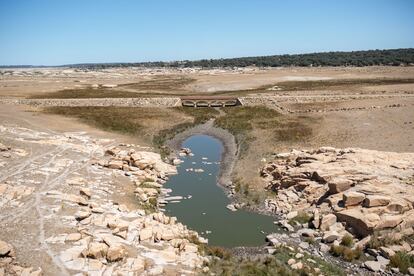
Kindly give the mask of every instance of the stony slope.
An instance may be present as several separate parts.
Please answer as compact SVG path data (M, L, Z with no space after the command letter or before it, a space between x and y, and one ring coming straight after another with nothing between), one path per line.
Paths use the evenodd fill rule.
M364 248L374 236L380 239L391 238L392 243L369 252L376 258L379 254L388 259L398 252L405 252L414 255L414 244L405 242L405 238L414 235L414 153L402 153L384 152L354 148L342 149L324 147L312 151L296 150L286 153L276 154L274 160L266 165L261 171L261 175L268 184L268 189L275 192L274 197L267 199L266 203L269 210L280 214L286 219L280 223L290 230L295 229L286 222L293 221L299 216L312 218L309 222L300 226L307 228L315 228L300 232L306 236L316 236L323 243L320 248L326 248L325 244L339 245L344 236L353 236L356 247ZM385 268L382 263L374 268Z
M142 150L137 145L116 145L115 141L106 139L94 139L83 133L60 133L49 131L38 131L13 125L1 125L0 130L0 216L1 230L0 272L19 276L24 268L31 275L71 275L84 272L94 275L130 274L135 275L163 275L192 274L201 269L207 259L199 255L197 243L206 241L198 237L197 233L189 230L173 217L168 217L157 211L158 195L169 193L161 187L170 174L175 173L175 167L163 162L158 154Z

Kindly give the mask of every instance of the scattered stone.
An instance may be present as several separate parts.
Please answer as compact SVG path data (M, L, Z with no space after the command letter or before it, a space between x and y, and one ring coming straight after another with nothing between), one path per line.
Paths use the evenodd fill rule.
M395 252L391 249L383 246L379 248L380 252L381 255L388 259L395 255Z
M291 212L286 215L286 219L290 220L291 219L295 218L298 214L298 212L297 211L293 211Z
M300 259L305 256L301 253L297 253L295 256L296 259Z
M304 237L309 237L313 238L315 235L315 230L307 228L302 229L298 230L298 234L299 234Z
M88 188L81 188L80 190L80 194L87 197L88 199L90 198L92 194L90 189Z
M4 145L5 144L0 143L0 152L2 152L10 150L11 148Z
M148 228L143 228L145 229L141 229L139 235L140 241L145 241L151 239L153 235L153 233L152 229Z
M305 242L301 242L299 245L300 248L304 249L308 249L309 247L309 243Z
M232 204L229 204L225 207L231 211L235 212L236 210L237 212L237 208Z
M74 242L80 240L82 237L83 236L79 233L71 233L67 235L65 241L70 242Z
M329 229L329 227L336 223L337 219L337 217L333 214L328 214L323 216L320 225L320 229L321 231L325 231Z
M96 259L102 258L106 256L108 250L108 246L104 243L103 243L94 242L90 243L87 250L87 255L85 256Z
M347 226L352 228L354 232L360 236L364 237L371 234L373 230L381 220L380 216L374 213L364 213L359 209L350 209L341 211L335 214L341 222L345 222Z
M123 246L119 244L115 244L110 246L107 252L107 260L111 262L119 261L120 260L124 258L126 254L126 252Z
M0 257L15 257L14 249L13 249L12 245L9 244L5 242L0 240Z
M178 165L182 163L183 161L177 158L176 158L172 160L172 164L174 165Z
M292 258L290 259L289 259L287 263L289 264L287 265L292 265L296 263L296 260Z
M321 243L319 249L321 252L325 253L329 252L330 248L328 245Z
M111 169L117 169L122 170L124 163L123 161L114 160L110 160L107 166L107 167Z
M335 241L340 239L341 237L341 236L338 232L334 231L326 231L328 232L324 232L323 237L323 241L326 243L331 243Z
M371 271L376 272L380 271L381 269L381 263L377 261L366 261L364 264L365 267Z
M346 191L347 190L353 185L353 181L345 178L335 178L328 183L329 193L331 194L335 194Z
M358 192L352 191L348 191L343 194L343 199L345 207L346 206L350 206L359 205L365 198L365 194Z
M75 218L80 221L81 220L82 220L89 217L91 214L91 213L88 209L87 211L85 210L81 210L75 213Z
M320 210L316 209L314 211L313 221L312 219L312 224L317 230L320 226L320 218L319 211Z
M390 262L390 260L385 258L382 256L378 255L376 258L379 263L381 264L381 268L383 269L387 268L386 267Z
M364 200L363 202L363 206L368 208L381 206L385 206L389 204L390 203L390 199L388 196L374 195L368 195Z
M296 270L301 270L303 268L303 264L302 262L298 262L291 265L292 270L293 269Z

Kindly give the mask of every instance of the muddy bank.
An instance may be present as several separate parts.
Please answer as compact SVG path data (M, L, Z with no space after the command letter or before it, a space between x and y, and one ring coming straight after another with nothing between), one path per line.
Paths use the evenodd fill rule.
M211 136L221 141L223 145L224 149L221 160L221 165L218 182L221 186L227 188L232 185L232 178L231 176L234 165L237 159L238 151L237 144L233 135L228 131L214 126L214 120L210 120L203 124L194 127L178 134L172 139L167 142L166 145L175 151L177 151L181 148L183 141L190 137L190 136L202 134Z

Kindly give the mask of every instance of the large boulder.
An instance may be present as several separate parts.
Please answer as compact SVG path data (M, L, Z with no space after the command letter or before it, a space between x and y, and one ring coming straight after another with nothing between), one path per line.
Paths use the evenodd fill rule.
M340 177L338 177L333 179L328 182L329 193L332 194L334 194L346 191L347 190L352 187L353 183L353 181L349 179Z
M320 224L320 230L325 231L327 231L330 227L330 226L334 225L337 221L337 217L333 214L327 214L322 217Z
M105 257L107 255L108 247L105 243L93 242L91 242L88 247L87 253L87 257L97 259Z
M108 261L113 262L118 261L122 259L126 256L126 252L124 248L121 244L113 244L115 245L111 245L108 249L106 257Z
M344 204L346 207L349 206L359 205L365 198L365 194L358 192L352 191L348 191L344 193L343 194L343 200Z
M326 231L328 232L324 232L322 240L326 243L330 243L340 239L341 237L341 235L336 231Z
M113 169L122 169L124 164L123 161L117 160L111 160L110 162L109 160L108 167L108 168Z
M376 227L376 229L383 229L390 228L394 228L402 222L403 218L403 216L401 215L383 215L381 218L381 220Z
M369 213L365 214L359 209L355 208L353 209L349 209L345 210L335 213L339 221L346 223L347 228L351 228L354 233L355 234L361 237L364 237L371 234L376 226L377 226L381 219L377 214L373 213Z
M365 267L369 270L375 272L377 272L381 270L381 263L377 261L366 261L364 264Z
M144 228L140 230L139 235L140 241L145 241L151 239L152 239L153 234L153 230L150 228Z
M390 197L386 196L378 195L369 195L364 199L363 204L363 206L368 208L372 207L385 206L389 204L390 202Z

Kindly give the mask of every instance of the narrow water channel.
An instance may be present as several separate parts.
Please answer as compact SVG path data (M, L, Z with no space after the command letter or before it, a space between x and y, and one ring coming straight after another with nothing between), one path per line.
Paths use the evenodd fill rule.
M200 233L203 237L208 238L210 245L229 247L242 246L258 246L264 244L266 234L278 231L277 226L273 224L274 218L249 212L243 210L231 211L225 207L231 202L227 197L222 189L217 184L220 167L220 162L223 151L223 146L220 141L212 137L205 135L194 135L184 141L183 146L191 149L195 156L182 157L183 162L178 166L178 174L171 177L164 187L172 189L171 196L182 196L186 198L178 202L166 204L166 212L171 216L176 216L179 220L190 228Z

